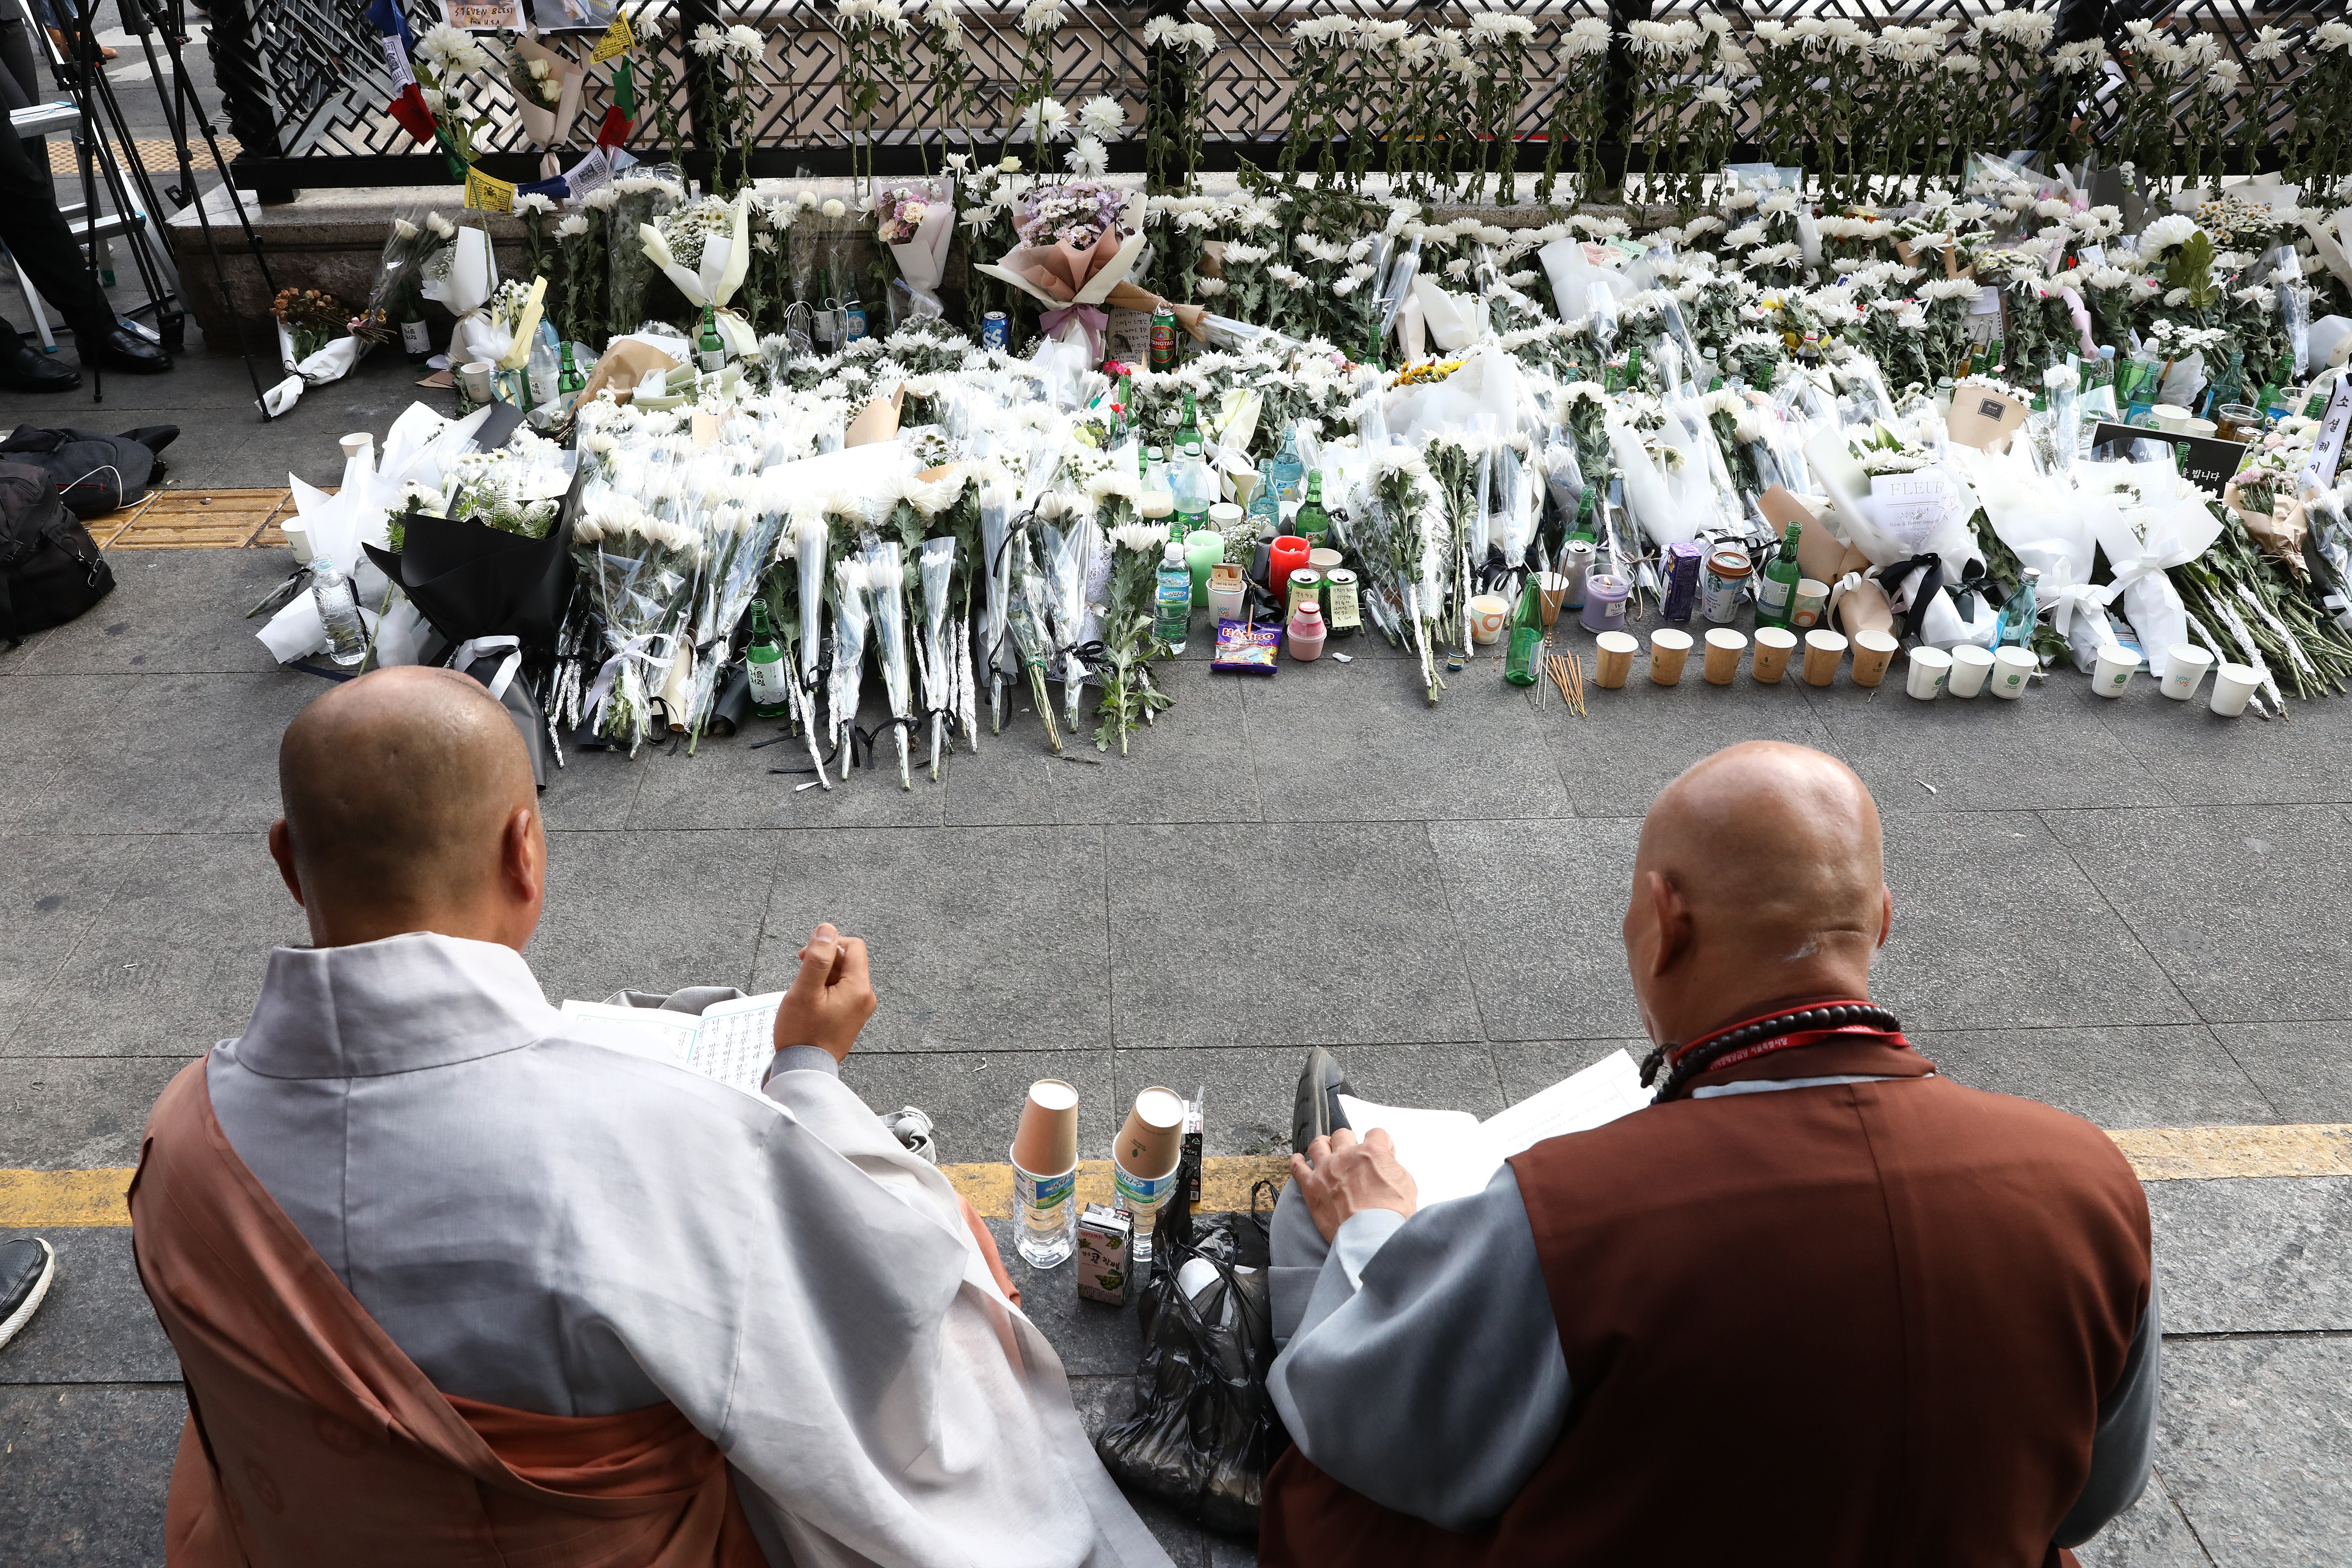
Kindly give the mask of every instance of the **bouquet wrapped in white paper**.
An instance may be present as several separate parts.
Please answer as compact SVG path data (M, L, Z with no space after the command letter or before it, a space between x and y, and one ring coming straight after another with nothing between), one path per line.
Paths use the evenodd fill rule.
M938 292L944 272L954 229L954 184L944 177L938 183L883 190L875 200L878 240L887 246L910 302L913 318L943 318L945 307Z
M707 196L638 227L645 256L670 279L698 311L705 306L714 307L717 328L737 357L756 355L760 339L746 321L728 308L748 270L751 254L748 228L749 189L730 202Z

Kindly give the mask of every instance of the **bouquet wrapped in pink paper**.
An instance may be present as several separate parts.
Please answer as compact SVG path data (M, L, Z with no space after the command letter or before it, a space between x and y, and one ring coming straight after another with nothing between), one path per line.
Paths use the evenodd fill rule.
M996 263L976 268L1024 290L1047 307L1040 322L1046 336L1059 338L1083 330L1094 357L1099 357L1101 334L1108 321L1104 304L1137 265L1147 241L1139 227L1126 223L1129 193L1090 181L1067 181L1034 186L1021 197L1015 226L1023 242Z

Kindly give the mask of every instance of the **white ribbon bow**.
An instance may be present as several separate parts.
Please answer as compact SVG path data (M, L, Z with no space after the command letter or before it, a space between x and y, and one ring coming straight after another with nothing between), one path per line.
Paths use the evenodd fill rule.
M630 639L603 663L587 696L586 721L592 728L599 724L625 661L634 658L644 663L650 677L666 671L675 659L677 638L669 632L646 633ZM667 645L657 657L651 650L653 644Z
M503 650L508 656L485 688L493 700L501 701L521 662L519 636L509 634L472 638L460 644L454 653L449 668L466 673L476 660Z

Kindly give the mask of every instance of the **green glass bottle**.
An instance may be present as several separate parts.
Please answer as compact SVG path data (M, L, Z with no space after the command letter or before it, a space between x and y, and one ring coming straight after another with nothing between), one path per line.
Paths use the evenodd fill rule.
M1999 375L2006 369L2005 344L2004 339L1996 334L1990 341L1985 363L1985 374Z
M765 603L755 599L751 607L751 631L745 653L750 695L754 714L766 720L790 717L791 708L788 683L791 677L783 648L768 618Z
M1305 496L1295 516L1292 526L1297 535L1307 540L1311 550L1327 547L1331 521L1322 500L1320 469L1307 471Z
M1180 452L1190 445L1202 443L1202 439L1198 425L1194 395L1188 389L1183 395L1182 416L1173 445Z
M1767 565L1756 583L1758 625L1788 627L1792 616L1797 585L1802 575L1797 558L1801 524L1792 521L1788 527L1780 553Z
M577 366L572 343L567 340L561 344L558 386L560 395L568 402L584 389L587 380Z
M1508 632L1508 640L1504 675L1507 683L1522 687L1535 686L1538 679L1538 658L1544 634L1540 592L1535 574L1528 574Z
M714 307L707 304L703 309L700 332L697 347L698 368L706 374L715 374L723 369L725 362L725 346L716 326Z

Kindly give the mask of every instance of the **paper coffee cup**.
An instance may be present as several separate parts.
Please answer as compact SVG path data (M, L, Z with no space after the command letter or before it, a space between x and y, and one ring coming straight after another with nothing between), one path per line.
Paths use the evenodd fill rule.
M1116 1164L1137 1177L1154 1182L1174 1171L1180 1161L1186 1102L1181 1096L1165 1087L1152 1086L1139 1092L1113 1149Z
M491 400L496 365L488 359L466 363L458 371L458 379L470 398L477 404L484 404Z
M2100 697L2112 699L2120 697L2138 667L2139 658L2137 652L2114 643L2102 646L2097 655L2094 677L2094 689Z
M1994 695L2004 700L2016 700L2021 697L2028 679L2038 668L2038 661L2028 649L2013 646L2006 646L1994 650L1990 686Z
M2218 425L2214 420L2192 417L2183 422L2179 433L2193 437L2207 438L2214 437L2218 432Z
M2252 667L2225 661L2215 668L2213 688L2210 700L2210 710L2218 716L2232 718L2242 715L2261 682L2261 674Z
M1880 685L1899 647L1897 639L1888 633L1874 629L1866 629L1856 634L1853 639L1853 655L1852 679L1856 685L1871 689Z
M1798 632L1811 629L1819 624L1824 613L1830 588L1828 584L1811 578L1801 578L1793 593L1790 616L1790 626Z
M1652 632L1650 663L1651 678L1654 684L1673 686L1678 683L1694 642L1689 634L1674 628L1660 628Z
M1037 1175L1058 1175L1073 1170L1076 1163L1078 1092L1066 1081L1050 1079L1033 1082L1024 1106L1011 1153L1013 1165Z
M1706 631L1703 671L1704 679L1709 683L1720 686L1731 684L1748 641L1744 634L1729 628L1717 627Z
M1596 683L1605 689L1621 689L1626 684L1633 656L1639 647L1637 640L1630 634L1620 631L1600 633L1596 637Z
M1907 696L1922 700L1933 700L1944 689L1954 668L1953 655L1934 647L1915 647L1908 655L1908 670L1906 686Z
M2183 433L2188 423L2194 417L2191 409L2168 404L2159 404L2153 406L2151 413L2160 429L2174 434Z
M1558 573L1544 573L1538 575L1542 624L1549 630L1555 626L1570 586L1569 577Z
M1752 678L1759 682L1775 684L1781 680L1797 645L1797 635L1784 628L1769 626L1759 628L1755 635L1755 648L1751 667Z
M2203 647L2185 643L2176 643L2166 649L2159 687L2164 697L2185 702L2194 696L2213 659L2212 654Z
M347 460L373 451L373 432L360 431L341 437L340 444Z
M1510 611L1508 603L1497 595L1484 595L1474 597L1467 603L1474 639L1480 646L1492 645L1500 639Z
M1802 675L1806 683L1818 687L1825 687L1831 684L1849 644L1843 634L1824 629L1815 629L1805 634Z
M1953 647L1950 652L1952 661L1948 684L1948 692L1957 698L1974 699L1983 690L1996 662L1990 650L1973 644L1962 644Z

